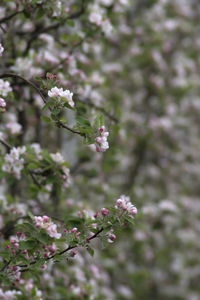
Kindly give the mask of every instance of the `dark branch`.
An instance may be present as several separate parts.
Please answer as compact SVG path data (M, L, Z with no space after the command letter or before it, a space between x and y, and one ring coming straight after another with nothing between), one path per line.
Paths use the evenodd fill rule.
M19 10L21 11L17 11L11 14L0 19L0 24L5 23L7 21L8 21L17 15L22 13L25 11L23 10Z

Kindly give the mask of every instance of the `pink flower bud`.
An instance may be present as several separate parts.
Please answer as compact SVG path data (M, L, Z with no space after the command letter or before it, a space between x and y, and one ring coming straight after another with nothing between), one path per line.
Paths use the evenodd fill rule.
M103 216L106 216L109 212L109 210L105 208L101 208L101 212Z
M9 249L12 247L9 245L7 245L6 248Z
M105 129L105 126L103 126L98 130L102 133L103 133Z
M47 258L48 257L48 253L45 252L44 254L44 258Z
M111 234L109 238L110 238L111 241L114 241L116 237L114 234Z
M94 216L94 218L97 218L98 214L99 213L95 213Z
M16 232L16 234L19 238L22 234L22 232Z
M52 246L49 246L49 250L52 254L56 251L56 247L54 245L50 245Z
M75 236L76 240L81 234L81 232L78 232Z
M49 219L49 217L47 216L43 216L43 221L44 223L48 223Z
M15 254L16 252L17 251L13 249L12 252L12 254Z
M78 229L75 227L71 230L71 233L75 233Z
M18 270L18 267L17 266L13 266L13 270L16 271Z
M118 206L121 206L123 201L120 199L119 198L116 202Z
M22 254L27 254L27 250L25 248L22 252Z
M73 257L77 254L76 251L72 251L71 253Z
M101 148L97 146L96 149L97 152L101 152Z

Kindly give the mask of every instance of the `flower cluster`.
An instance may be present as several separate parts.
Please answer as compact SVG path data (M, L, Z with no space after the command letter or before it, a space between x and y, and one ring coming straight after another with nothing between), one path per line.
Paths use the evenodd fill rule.
M124 195L121 195L119 199L117 199L115 208L118 209L122 209L124 211L128 212L129 216L133 217L133 216L137 214L137 208L130 202L130 198Z
M2 52L3 54L4 49L1 43L0 44L0 56L2 56Z
M92 4L90 8L91 10L89 16L89 21L99 27L101 27L101 30L107 35L109 35L112 31L113 28L109 20L109 19L106 18L105 20L104 15L104 9L99 6L100 5L95 4L93 6Z
M39 216L35 216L34 219L37 228L40 228L45 230L49 236L53 238L58 239L61 237L61 234L57 232L57 225L55 223L51 222L50 218L47 216L42 216L44 217Z
M113 233L114 231L112 228L108 233L108 240L106 240L110 243L113 243L116 238L115 234Z
M1 111L5 112L6 103L4 99L0 97L0 105Z
M107 139L108 135L109 137L109 132L106 132L105 130L105 126L101 126L103 127L99 128L100 136L96 137L96 143L97 143L96 147L96 151L99 152L105 152L109 147L109 146Z
M48 96L52 98L53 97L57 98L59 103L61 103L64 99L64 102L67 102L73 109L74 107L74 103L72 99L73 95L73 93L68 90L63 90L63 88L60 88L54 87L49 91L48 92Z
M10 242L12 246L7 245L7 247L8 249L12 247L15 249L17 249L19 246L19 242L25 240L26 236L21 232L17 232L16 235L17 236L11 236L10 238Z
M6 154L5 159L5 161L2 167L2 170L6 172L14 175L18 179L22 178L21 177L21 172L24 167L24 158L22 157L25 153L26 151L26 147L24 146L22 147L12 148L9 154Z
M3 81L5 80L0 79L0 96L1 94L4 98L5 97L9 94L8 93L12 91L12 87L11 89L10 84L8 81Z

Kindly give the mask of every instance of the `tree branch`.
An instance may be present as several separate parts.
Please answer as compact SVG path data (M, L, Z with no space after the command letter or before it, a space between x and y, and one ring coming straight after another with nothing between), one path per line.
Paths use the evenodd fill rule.
M8 21L17 15L23 13L24 12L24 8L23 10L17 11L11 14L0 19L0 24L5 23L7 21Z

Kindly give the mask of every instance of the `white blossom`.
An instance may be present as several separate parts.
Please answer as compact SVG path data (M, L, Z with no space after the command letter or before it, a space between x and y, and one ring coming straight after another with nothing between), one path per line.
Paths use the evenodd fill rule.
M57 232L57 225L55 223L51 222L50 218L47 216L42 216L44 217L39 216L35 216L34 218L35 224L36 222L36 227L39 228L45 229L48 235L53 238L59 239L61 236L61 234Z
M25 146L21 147L15 148L12 148L9 154L6 154L5 159L5 161L2 167L2 170L6 172L14 175L18 179L22 178L21 177L21 171L23 170L24 166L24 158L22 157L26 150Z
M0 106L1 108L5 108L6 107L6 103L4 99L0 97Z
M16 135L21 133L22 129L22 127L19 123L15 122L10 122L6 124L6 128L12 133L10 134Z
M63 163L65 161L62 155L58 152L54 154L55 153L52 153L50 154L51 158L55 161L53 162L59 163Z
M61 88L53 87L49 92L48 90L48 95L49 97L53 97L57 98L59 102L61 102L61 98L65 98L63 99L66 100L69 105L73 108L74 107L74 103L72 97L73 97L73 93L68 90L63 90L63 88Z
M0 96L1 94L4 98L5 97L9 94L8 93L12 91L12 88L10 87L10 83L7 81L2 80L4 79L0 79Z

